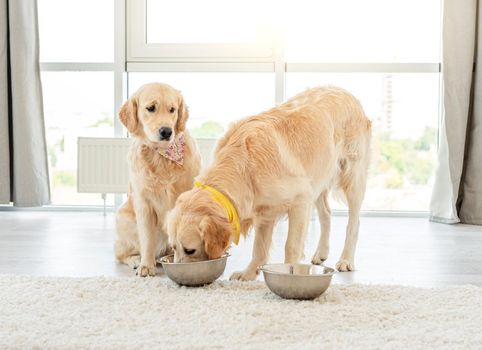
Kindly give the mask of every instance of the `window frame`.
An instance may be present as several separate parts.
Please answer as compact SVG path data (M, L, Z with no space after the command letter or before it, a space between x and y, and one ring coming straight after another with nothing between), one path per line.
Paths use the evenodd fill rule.
M127 76L130 72L274 72L275 104L282 103L286 98L286 81L287 73L295 72L316 73L441 73L441 62L386 63L380 62L364 63L360 62L342 63L310 63L288 62L285 57L283 43L280 37L274 36L263 44L148 44L146 38L146 0L115 0L114 5L114 62L40 62L40 71L107 71L114 72L114 112L115 116L128 95L128 81ZM114 137L123 137L127 135L118 118L114 118ZM122 203L122 195L115 195L116 208ZM410 215L419 217L421 212L416 211ZM399 212L389 211L387 215L391 216ZM439 107L439 123L441 109Z
M265 44L250 45L236 44L157 44L147 43L147 17L146 13L147 5L147 0L124 0L128 9L126 20L126 72L270 72L275 72L275 104L281 103L286 99L285 86L287 73L293 72L320 73L348 73L352 72L365 73L441 73L441 62L425 62L393 63L377 62L369 63L361 62L339 63L308 63L288 62L284 54L285 50L280 31L276 31Z
M197 44L161 44L147 43L147 0L127 0L127 60L131 62L168 62L172 61L181 62L188 62L194 60L198 62L237 62L241 61L256 62L271 62L274 55L274 47L272 42L269 38L265 43L261 43L260 38L256 43L250 44L205 44L201 43Z

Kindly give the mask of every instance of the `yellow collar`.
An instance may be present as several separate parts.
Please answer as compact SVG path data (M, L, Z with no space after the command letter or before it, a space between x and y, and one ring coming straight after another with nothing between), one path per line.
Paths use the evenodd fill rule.
M199 181L195 181L195 186L201 189L205 189L205 190L209 191L213 199L225 209L227 213L229 222L233 224L234 230L234 238L233 242L237 245L239 243L240 235L240 220L236 209L233 204L229 199L229 198L219 191L214 188L210 186L201 184Z

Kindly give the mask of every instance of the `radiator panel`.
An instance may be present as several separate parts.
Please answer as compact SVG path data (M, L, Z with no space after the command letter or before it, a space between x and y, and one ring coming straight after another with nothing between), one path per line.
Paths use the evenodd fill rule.
M78 164L77 189L79 193L126 193L128 186L128 175L127 154L130 146L131 140L126 138L92 138L78 137Z

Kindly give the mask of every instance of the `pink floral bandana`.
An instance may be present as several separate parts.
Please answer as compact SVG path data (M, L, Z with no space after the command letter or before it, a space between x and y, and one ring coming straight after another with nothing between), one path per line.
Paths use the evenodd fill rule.
M170 143L168 147L165 151L161 153L164 157L180 165L183 165L184 154L185 150L185 140L184 133L181 133Z

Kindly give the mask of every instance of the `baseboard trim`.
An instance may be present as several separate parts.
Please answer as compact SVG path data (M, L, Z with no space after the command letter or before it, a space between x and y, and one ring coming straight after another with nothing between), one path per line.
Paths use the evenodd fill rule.
M68 206L52 205L40 207L26 208L18 208L11 205L0 205L0 211L8 211L12 212L16 211L48 212L99 212L103 211L103 206ZM382 211L369 210L365 211L361 211L361 217L390 217L413 218L429 218L429 211ZM332 216L348 216L348 210L336 209L338 210L332 210ZM116 212L116 207L112 206L106 206L106 212ZM315 212L312 217L316 217Z

